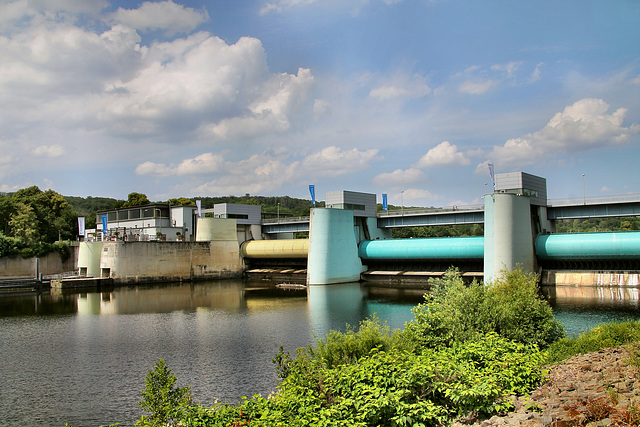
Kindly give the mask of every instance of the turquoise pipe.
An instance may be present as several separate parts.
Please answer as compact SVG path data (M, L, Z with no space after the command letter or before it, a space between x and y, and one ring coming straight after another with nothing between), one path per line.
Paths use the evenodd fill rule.
M563 233L543 235L538 236L535 243L535 252L538 258L551 260L590 259L640 258L640 231L627 231L625 232L604 232L582 233Z
M482 259L484 255L484 237L450 237L446 238L430 238L377 240L365 241L360 243L358 250L360 258L364 260L389 259Z

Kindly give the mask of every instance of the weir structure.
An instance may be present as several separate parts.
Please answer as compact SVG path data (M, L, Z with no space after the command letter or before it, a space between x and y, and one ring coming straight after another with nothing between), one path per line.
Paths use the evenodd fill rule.
M320 285L403 276L417 280L440 275L451 266L457 266L463 274L490 282L504 269L511 270L518 268L539 273L549 270L566 270L570 267L583 270L638 274L640 270L640 232L556 234L554 220L606 216L640 216L640 199L590 203L548 204L546 179L522 172L495 175L494 192L484 195L484 205L470 208L407 210L377 213L376 194L337 190L325 194L325 208L313 208L309 218L287 218L284 222L259 219L260 206L236 205L215 206L212 218L195 218L195 242L83 242L80 247L78 266L86 276L109 277L122 282L165 280L190 280L238 276L245 272L274 277L274 265L283 276L312 285ZM391 230L396 227L440 225L448 224L484 224L484 236L410 239L392 239ZM308 232L309 239L292 239L295 232Z
M457 266L466 276L481 277L487 282L491 282L501 270L521 269L540 273L544 270L566 270L570 267L579 270L633 271L637 273L640 269L640 232L554 234L556 219L614 216L640 216L640 200L612 201L589 203L552 205L548 203L546 182L544 178L521 172L497 174L493 193L484 195L484 205L461 210L455 207L449 210L397 211L373 215L371 210L375 203L375 195L348 191L327 193L327 208L312 210L310 219L293 219L282 225L274 223L263 225L263 230L275 236L284 231L309 231L306 280L308 284L326 284L380 277L408 277L419 278L441 275L449 266ZM396 227L441 225L484 224L484 236L411 239L391 239L390 230ZM250 248L258 242L246 242L244 247ZM400 264L405 271L397 271Z

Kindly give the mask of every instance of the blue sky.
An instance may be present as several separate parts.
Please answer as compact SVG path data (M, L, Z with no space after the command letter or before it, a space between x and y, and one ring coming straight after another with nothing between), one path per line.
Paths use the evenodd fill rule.
M489 179L487 163L492 162L497 173L523 171L547 178L549 198L583 197L583 177L587 197L640 192L640 2L622 1L332 0L197 0L148 2L95 0L0 0L0 192L36 185L67 195L126 198L129 192L145 192L153 201L182 196L279 195L308 198L308 184L315 184L318 200L328 191L347 190L389 194L389 203L419 206L441 206L480 203Z

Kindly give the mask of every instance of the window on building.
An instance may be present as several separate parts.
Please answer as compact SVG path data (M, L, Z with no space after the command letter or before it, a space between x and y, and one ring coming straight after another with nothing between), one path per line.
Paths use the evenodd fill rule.
M249 215L245 214L227 214L226 216L227 218L244 219L249 219Z

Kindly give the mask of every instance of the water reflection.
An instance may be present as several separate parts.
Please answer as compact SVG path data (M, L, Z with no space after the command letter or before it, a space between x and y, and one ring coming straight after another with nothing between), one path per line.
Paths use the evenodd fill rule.
M238 282L213 285L209 284L157 286L151 288L129 287L110 292L80 294L77 299L77 313L83 315L89 314L96 315L101 314L105 315L151 313L169 313L175 311L211 310L218 309L236 311L246 308L243 288Z
M399 328L412 317L411 308L423 300L421 292L366 287L358 283L310 287L306 290L282 290L267 282L230 281L104 289L100 292L61 292L0 295L0 388L0 426L64 425L65 421L76 427L103 425L119 422L131 426L142 413L137 404L147 371L160 357L164 358L178 377L180 385L190 385L196 401L209 406L216 399L233 402L244 396L272 391L278 382L270 360L282 345L287 352L306 345L331 330L344 330L346 324L356 325L365 318L375 314L392 328ZM638 288L543 288L557 316L572 334L604 321L640 317Z
M541 291L549 302L557 319L562 322L568 335L575 336L592 328L602 323L635 320L640 319L640 289L628 287L604 287L558 286L556 287L542 287Z

